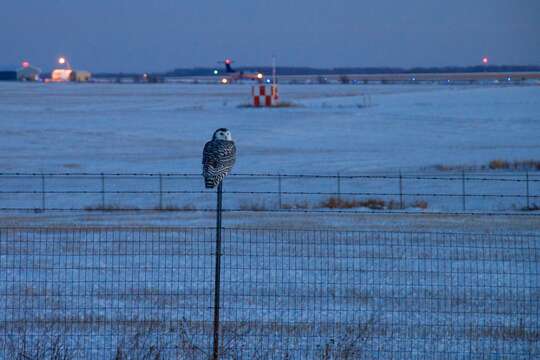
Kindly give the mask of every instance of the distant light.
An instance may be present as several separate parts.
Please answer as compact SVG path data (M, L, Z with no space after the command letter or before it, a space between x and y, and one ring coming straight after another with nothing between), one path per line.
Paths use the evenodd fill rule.
M23 61L21 65L22 65L23 68L27 68L30 67L30 63L27 61Z
M257 76L258 79L262 79L263 78L263 74L262 73L258 73Z
M266 83L269 83L267 84L271 83L271 80L267 78L266 81Z
M225 62L227 65L231 64L231 59L228 59L228 57L225 61Z
M58 60L58 63L62 65L66 63L66 59L64 57L60 57Z
M416 78L414 77L413 76L412 81L416 81Z
M218 75L219 72L216 68L214 71L213 69L213 74L216 75Z
M147 78L148 76L147 72L146 74L145 72L143 75L143 78Z
M511 81L511 77L508 77L507 80L510 81Z
M226 78L222 78L221 83L223 84L227 84L228 83L228 79Z
M489 58L486 56L482 58L482 63L486 65L489 63Z

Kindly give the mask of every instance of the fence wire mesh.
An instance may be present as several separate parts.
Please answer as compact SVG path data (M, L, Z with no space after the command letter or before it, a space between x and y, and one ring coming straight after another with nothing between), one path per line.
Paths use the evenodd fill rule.
M449 233L417 233L225 228L222 234L221 314L220 359L335 359L514 358L531 359L540 357L540 238L535 235L505 235ZM21 228L3 227L0 231L0 359L209 359L212 349L212 331L215 228Z

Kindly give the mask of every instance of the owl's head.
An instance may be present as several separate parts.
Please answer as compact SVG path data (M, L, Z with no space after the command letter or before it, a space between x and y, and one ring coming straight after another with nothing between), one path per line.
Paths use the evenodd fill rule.
M232 137L230 132L228 129L224 128L220 128L216 130L213 135L213 140L225 140L232 141Z

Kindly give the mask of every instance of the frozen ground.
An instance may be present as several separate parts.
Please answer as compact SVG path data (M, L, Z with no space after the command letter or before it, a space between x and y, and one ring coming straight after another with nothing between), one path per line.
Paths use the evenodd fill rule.
M222 86L192 85L30 84L0 83L0 172L156 172L199 173L201 150L215 128L224 126L231 128L239 149L235 173L381 174L417 173L436 165L483 165L493 159L540 159L540 86L354 85L289 85L280 87L282 99L300 105L293 109L244 109L237 106L249 102L250 87L246 85ZM107 223L137 222L137 218L158 224L192 225L193 215L177 214L121 215L104 214L101 221ZM470 210L493 211L519 209L524 206L524 198L476 198L468 200ZM523 195L526 190L522 182L484 183L468 182L467 191L477 193ZM343 182L342 191L397 192L397 181L393 179L386 182ZM417 184L405 181L405 192L436 192L461 193L461 182ZM48 196L47 203L51 207L84 207L99 204L99 195L82 200L73 196ZM132 197L107 196L114 206L156 207L156 195ZM284 191L335 191L335 182L284 182ZM40 196L0 195L1 207L39 207ZM289 216L255 214L258 221L252 216L229 216L234 223L246 221L256 226L291 220ZM276 191L275 181L237 181L228 185L231 190ZM461 209L460 198L426 198L431 211L452 211ZM2 190L41 190L39 181L2 178ZM47 179L48 190L99 189L100 182L56 183ZM106 185L114 190L139 189L155 191L157 184L154 178L145 183L136 182ZM328 216L322 225L357 227L358 217ZM175 204L205 208L214 204L210 195L182 199ZM201 181L183 183L167 182L165 190L202 190ZM3 222L26 218L42 221L67 217L53 214L42 216L11 216ZM253 201L275 206L277 196L273 194ZM537 221L531 218L517 223L526 224L524 231L535 229ZM530 195L540 195L540 182L531 182ZM197 213L198 225L207 225L208 214ZM309 215L297 217L298 224L313 224ZM321 201L320 197L312 199L290 198L284 202ZM363 107L368 94L374 106ZM86 214L78 217L79 221L98 216ZM507 229L515 229L516 220L512 219ZM375 220L373 226L388 222ZM246 200L239 198L233 207ZM447 228L455 228L454 223L448 223ZM497 230L508 230L502 225Z
M451 233L414 233L225 229L223 235L221 317L223 324L224 359L386 359L537 358L540 350L539 313L538 238L533 236L505 236ZM152 348L159 351L162 359L209 359L204 354L211 347L214 229L151 228L27 229L0 229L0 300L0 358L24 350L33 355L38 347L47 348L59 334L59 344L75 358L112 359L118 346L125 347L130 358L145 359L138 351L148 354Z
M0 167L3 172L75 171L90 172L199 172L202 147L217 127L229 127L237 143L239 152L235 171L239 173L262 172L303 173L352 173L391 170L410 170L437 164L483 164L495 158L512 159L540 158L540 86L464 87L413 85L406 86L390 85L347 86L343 85L281 86L281 99L301 104L302 108L284 109L241 109L236 106L249 101L250 86L166 85L118 85L32 84L0 83ZM373 107L358 108L363 102L362 94L372 94Z
M225 226L247 230L227 230L224 237L223 275L225 338L241 358L253 358L253 349L269 350L258 358L286 357L297 358L339 358L339 350L349 349L356 358L535 358L539 352L538 216L325 214L237 213L225 213ZM479 165L494 159L540 159L540 87L406 86L282 86L280 95L302 107L283 109L243 109L236 106L249 101L249 87L190 85L0 84L0 172L199 172L202 146L216 127L230 127L240 149L236 173L266 172L332 174L419 172L436 164ZM162 358L174 358L174 351L194 351L191 342L209 348L214 245L213 230L167 229L163 226L214 226L214 214L209 212L140 213L52 212L3 212L0 217L0 339L5 357L25 344L30 350L55 341L54 334L62 334L62 342L76 352L74 358L102 358L113 355L119 342L132 350L137 340L145 353L154 345L167 348ZM23 200L2 193L1 204L39 207L40 195ZM40 182L2 179L1 188L32 189ZM70 196L49 197L48 205L70 206ZM156 189L155 177L149 186L128 182L116 188ZM138 200L146 206L156 205L156 193ZM308 186L316 191L336 188L333 183ZM68 188L65 183L54 184L48 179L49 190ZM365 94L371 95L374 106L363 108ZM85 187L99 190L99 179L92 179ZM53 225L48 231L17 227ZM135 226L135 229L105 229L100 226ZM374 233L336 232L345 229L370 230ZM249 182L235 182L235 189L248 189ZM189 186L200 191L202 184L198 178ZM523 188L503 188L504 192L522 193ZM496 236L496 232L534 234ZM100 195L95 193L90 201L100 202ZM327 231L290 231L315 228ZM266 233L251 229L273 228ZM387 233L388 229L412 233ZM106 199L122 203L130 199ZM80 225L100 227L82 230ZM295 190L307 184L295 183Z

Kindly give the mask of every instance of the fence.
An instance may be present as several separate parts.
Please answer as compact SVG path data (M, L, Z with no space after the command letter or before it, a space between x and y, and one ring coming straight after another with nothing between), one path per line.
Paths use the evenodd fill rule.
M229 176L224 185L225 211L272 211L305 212L343 209L366 212L366 208L379 212L390 211L413 212L457 212L478 211L489 212L538 210L540 206L540 173L493 172L489 173L408 173L359 175L342 175L238 174ZM200 174L161 174L157 173L103 174L92 173L34 174L2 173L0 177L0 210L88 210L139 210L206 211L214 209L214 193L203 189Z
M531 359L540 357L540 238L536 235L515 235L284 230L224 228L222 249L220 354L222 359L323 359L398 358L414 359L435 358L516 358ZM212 351L212 331L215 228L0 228L0 359L208 359Z

